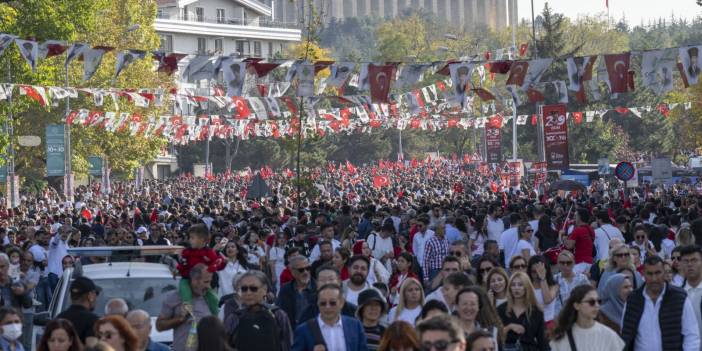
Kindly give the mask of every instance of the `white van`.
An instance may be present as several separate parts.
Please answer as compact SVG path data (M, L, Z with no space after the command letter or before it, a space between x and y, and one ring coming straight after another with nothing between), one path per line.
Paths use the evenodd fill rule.
M98 297L94 313L101 317L104 313L106 302L113 298L121 298L126 301L130 309L141 309L146 311L150 314L152 327L151 340L170 345L173 340L173 330L158 332L155 326L155 321L160 313L163 301L168 293L178 289L179 277L175 279L168 264L141 262L114 262L85 265L65 270L57 285L50 304L47 319L53 319L71 305L69 287L74 278L81 275L90 279L103 290ZM178 254L183 247L167 246L147 246L145 247L100 247L78 248L69 249L69 254L76 256L125 256L134 257ZM43 333L43 328L35 325L33 339L37 344Z

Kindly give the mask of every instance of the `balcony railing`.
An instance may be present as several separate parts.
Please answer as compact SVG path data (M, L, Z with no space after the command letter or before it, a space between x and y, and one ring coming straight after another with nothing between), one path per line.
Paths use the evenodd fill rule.
M292 22L272 21L260 18L256 20L251 20L245 21L240 18L220 18L200 17L196 15L189 15L184 19L182 15L174 16L170 16L165 13L159 13L156 18L160 19L182 21L192 22L236 25L241 26L254 26L274 28L287 28L294 29L299 28L299 23Z

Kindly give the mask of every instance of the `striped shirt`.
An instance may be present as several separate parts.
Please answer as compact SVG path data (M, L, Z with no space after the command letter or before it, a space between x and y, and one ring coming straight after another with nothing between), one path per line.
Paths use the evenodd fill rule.
M374 351L378 350L379 344L383 334L386 328L379 324L373 327L369 327L363 326L364 330L367 340L368 351Z

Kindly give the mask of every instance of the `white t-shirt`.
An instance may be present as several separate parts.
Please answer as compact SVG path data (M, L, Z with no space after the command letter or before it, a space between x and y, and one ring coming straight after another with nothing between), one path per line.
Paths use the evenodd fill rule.
M501 235L498 243L500 248L504 253L505 263L505 267L508 267L510 259L519 253L516 248L518 241L518 231L516 227L505 230Z
M372 251L374 257L378 259L382 259L385 254L394 252L392 239L389 235L387 238L383 238L380 234L374 233L368 236L367 242L369 247Z
M624 242L624 238L620 230L616 227L610 224L605 224L599 228L595 229L595 241L594 243L597 250L597 255L596 260L601 260L609 258L609 244L610 240L616 238Z
M321 254L320 249L318 244L325 240L321 240L320 242L315 245L310 254L310 262L314 262L320 258ZM335 251L341 244L338 240L334 239L331 240L332 245L332 249Z
M358 298L361 292L372 288L371 287L367 282L363 289L356 291L355 291L347 287L346 285L344 294L347 302L352 304L358 306Z
M418 261L421 267L424 263L424 255L425 245L428 240L434 236L434 231L427 229L424 234L418 232L414 235L413 239L412 248Z
M420 314L422 309L422 305L419 305L413 309L404 308L396 319L395 317L397 309L397 306L393 307L388 314L388 324L397 321L404 321L412 325L415 325L416 319Z
M591 328L585 329L580 327L576 324L573 325L572 332L574 343L578 351L618 351L623 349L625 345L624 341L611 329L597 322ZM550 346L552 351L572 351L567 335L556 341L551 341Z
M530 257L536 255L536 253L533 246L530 242L523 239L520 239L517 245L517 249L515 255L521 255L523 251L523 250L528 249Z
M501 235L505 231L503 219L499 218L494 220L489 216L486 217L487 225L488 239L498 241Z

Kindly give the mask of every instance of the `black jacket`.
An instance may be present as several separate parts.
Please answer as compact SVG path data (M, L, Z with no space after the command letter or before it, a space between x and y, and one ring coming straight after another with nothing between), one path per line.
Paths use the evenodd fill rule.
M276 303L287 315L294 331L297 325L305 320L297 320L299 306L297 306L296 296L297 292L295 286L295 282L294 280L281 286ZM313 281L310 282L307 287L302 291L303 297L308 304L308 306L316 303L316 290ZM303 312L300 309L300 314Z

